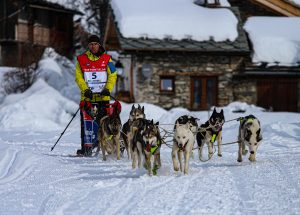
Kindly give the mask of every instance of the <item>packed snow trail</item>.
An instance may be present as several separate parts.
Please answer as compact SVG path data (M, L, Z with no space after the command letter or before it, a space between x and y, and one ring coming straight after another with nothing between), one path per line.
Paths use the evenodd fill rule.
M218 157L215 153L212 159L206 162L199 162L197 149L193 151L193 157L190 161L190 170L188 175L173 171L171 156L171 149L165 145L162 146L162 168L158 170L158 175L149 177L144 169L132 170L130 161L126 155L118 162L114 156L109 156L107 161L102 161L102 155L90 158L80 157L68 157L75 152L79 145L79 127L77 122L66 132L60 142L51 153L50 150L60 133L56 131L43 132L37 131L1 131L0 148L0 214L148 214L294 214L300 214L300 155L300 123L294 122L300 118L299 113L290 117L292 122L270 120L275 113L263 113L258 115L262 122L263 142L258 151L257 162L250 163L246 155L242 163L237 163L237 144L223 146L223 157ZM238 123L232 122L224 125L223 132L223 143L234 141L237 135ZM277 119L281 118L280 114Z

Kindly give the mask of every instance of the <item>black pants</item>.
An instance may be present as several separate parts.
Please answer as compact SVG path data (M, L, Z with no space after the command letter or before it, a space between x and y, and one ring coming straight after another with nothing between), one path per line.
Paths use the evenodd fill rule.
M97 110L98 110L96 118L96 122L99 123L100 119L105 116L107 115L106 111L105 107L106 109L106 104L109 104L109 101L102 101L100 102L92 103L93 107L95 105L97 105ZM84 123L82 111L80 111L80 115L81 129L81 148L84 149Z

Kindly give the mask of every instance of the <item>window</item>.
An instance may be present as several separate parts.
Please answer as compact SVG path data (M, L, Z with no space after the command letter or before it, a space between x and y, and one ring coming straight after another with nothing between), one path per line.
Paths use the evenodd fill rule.
M160 77L160 91L163 92L167 92L174 93L174 77L172 76L167 77L163 76L165 77Z

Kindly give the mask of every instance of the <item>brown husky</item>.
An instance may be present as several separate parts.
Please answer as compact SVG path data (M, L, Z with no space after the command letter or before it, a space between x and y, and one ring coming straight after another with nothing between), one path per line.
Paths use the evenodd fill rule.
M100 121L99 125L100 127L98 133L99 146L98 147L97 152L99 152L100 148L101 147L103 158L103 160L106 160L106 152L109 154L116 153L118 161L119 160L120 160L120 132L122 124L121 123L120 115L120 111L118 108L114 108L112 115L103 117Z

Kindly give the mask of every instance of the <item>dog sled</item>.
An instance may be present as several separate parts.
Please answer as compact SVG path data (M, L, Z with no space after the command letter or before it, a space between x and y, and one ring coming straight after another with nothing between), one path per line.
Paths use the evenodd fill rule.
M105 107L101 110L97 107L93 106L90 102L83 101L83 102L88 104L83 104L84 107L88 107L86 111L86 108L82 108L83 121L84 129L84 139L83 137L84 144L84 148L90 149L90 153L86 155L88 156L92 156L97 154L97 153L93 153L93 149L97 147L97 152L99 152L100 148L99 147L99 142L100 138L98 138L99 132L100 134L102 130L104 130L100 128L106 125L101 125L102 121L108 120L115 115L115 112L117 112L118 116L121 111L121 105L119 101L115 99L111 96L114 100L114 102L112 103L106 104L106 107ZM105 112L104 116L101 117L101 119L97 119L99 113L96 111L100 111L98 110Z
M53 150L70 124L73 120L79 111L81 112L83 119L83 144L84 148L90 149L88 154L78 153L74 155L68 155L71 157L84 157L86 156L91 157L96 155L97 153L92 151L94 148L98 148L99 143L98 140L98 132L100 127L96 120L97 116L97 110L98 108L90 102L88 101L81 101L78 109L73 116L60 136L57 140L55 144L51 147L51 151L54 151ZM112 96L109 96L115 101L112 103L110 103L106 105L107 106L102 109L105 111L105 116L109 117L113 115L116 110L120 113L122 108L121 103Z

